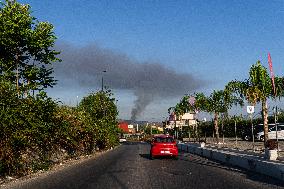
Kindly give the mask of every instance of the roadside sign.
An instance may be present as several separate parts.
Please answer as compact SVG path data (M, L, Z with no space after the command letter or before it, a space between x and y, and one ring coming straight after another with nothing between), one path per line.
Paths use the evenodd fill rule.
M247 113L251 114L254 113L254 106L247 106Z

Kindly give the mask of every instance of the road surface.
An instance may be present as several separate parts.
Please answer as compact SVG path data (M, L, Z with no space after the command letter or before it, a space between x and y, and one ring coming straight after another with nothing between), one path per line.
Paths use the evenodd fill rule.
M115 149L95 158L87 160L80 164L73 165L49 175L42 176L37 178L24 181L9 187L9 188L34 189L78 189L145 189L149 188L162 189L172 188L211 189L233 189L237 188L252 189L284 188L284 183L265 176L231 167L226 166L221 164L195 155L184 153L180 153L178 160L166 158L151 160L149 158L150 145L146 143L135 143L128 142Z

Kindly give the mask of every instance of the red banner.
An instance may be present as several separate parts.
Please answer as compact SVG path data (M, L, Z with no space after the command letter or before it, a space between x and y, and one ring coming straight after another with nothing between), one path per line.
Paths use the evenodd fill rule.
M276 95L275 84L274 79L274 75L273 70L271 56L269 52L268 55L268 64L269 62L270 73L272 81L274 95Z

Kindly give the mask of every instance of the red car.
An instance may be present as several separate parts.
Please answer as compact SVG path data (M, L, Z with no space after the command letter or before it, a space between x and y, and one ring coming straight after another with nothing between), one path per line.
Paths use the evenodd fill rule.
M157 135L159 136L155 136L151 144L150 157L152 159L159 156L168 156L173 157L176 159L178 159L178 150L177 145L175 141L172 136L168 135Z

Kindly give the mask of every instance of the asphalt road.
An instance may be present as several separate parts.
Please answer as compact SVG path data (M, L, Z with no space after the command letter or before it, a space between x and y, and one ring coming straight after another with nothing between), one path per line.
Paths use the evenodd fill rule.
M190 154L181 153L178 160L166 158L151 160L149 158L149 153L150 145L145 143L125 143L119 147L96 158L89 159L80 164L73 165L52 174L25 181L13 186L12 188L31 189L63 189L67 188L94 189L140 189L155 188L159 189L174 188L223 189L233 189L237 188L252 189L256 188L259 189L284 188L284 183L265 176L231 167L226 166L216 162Z

